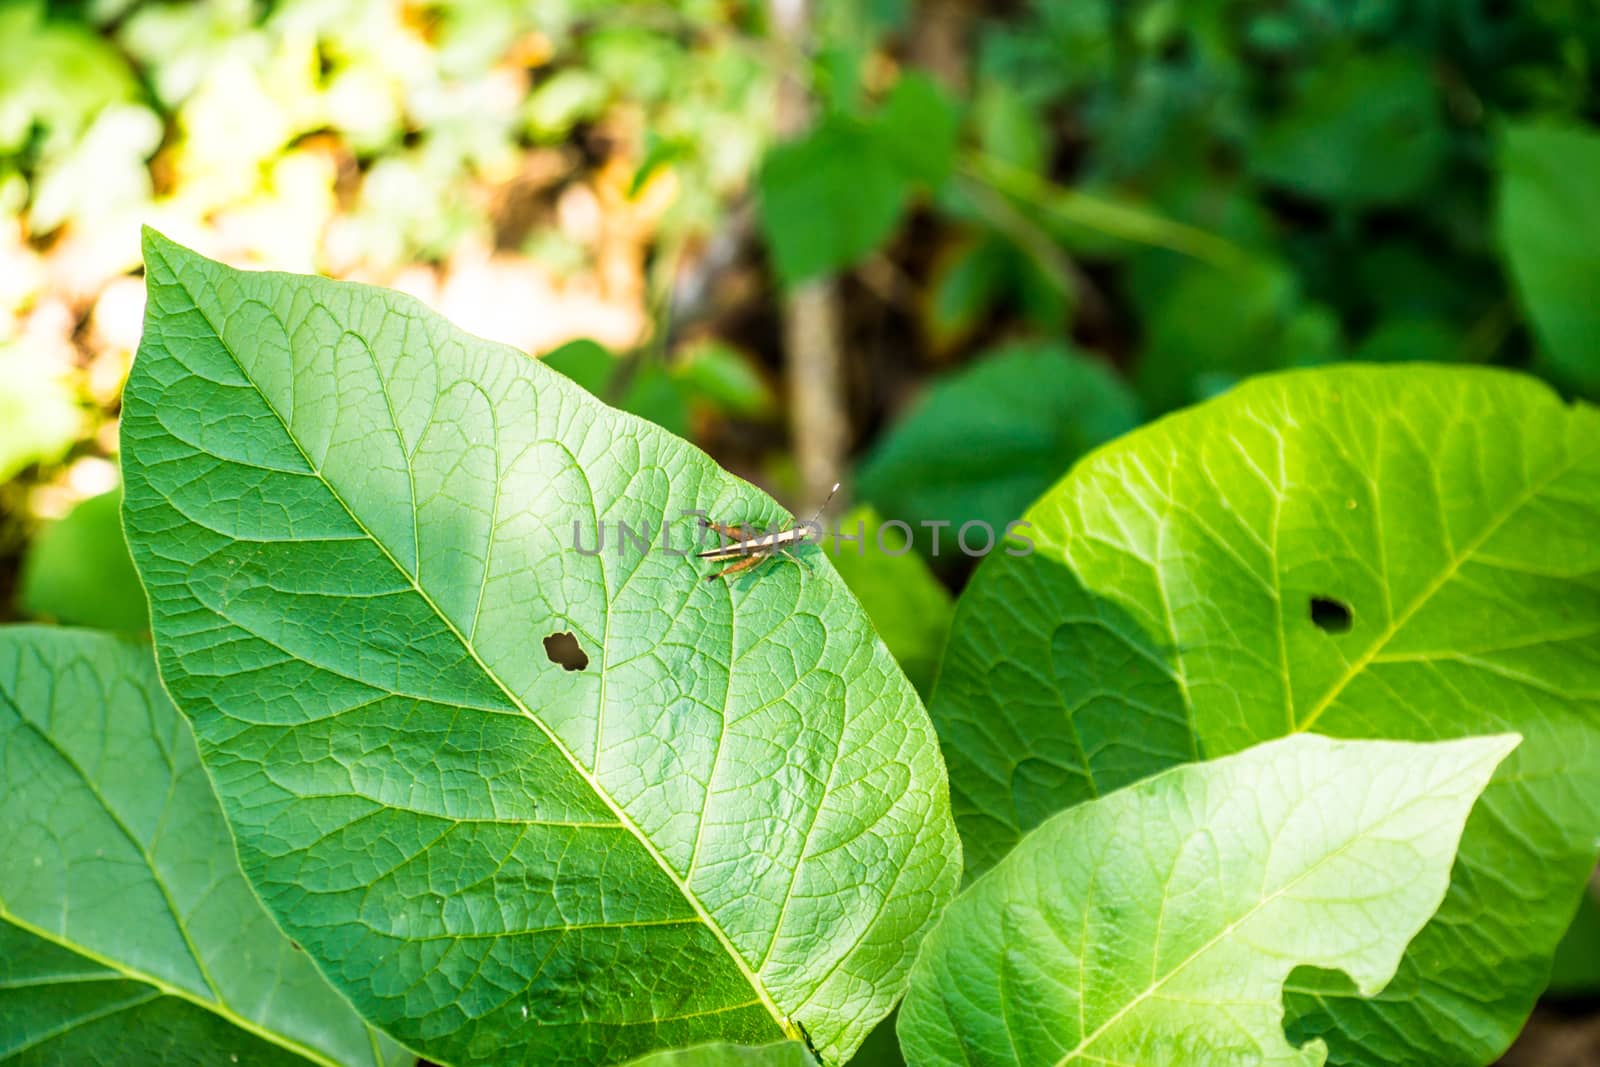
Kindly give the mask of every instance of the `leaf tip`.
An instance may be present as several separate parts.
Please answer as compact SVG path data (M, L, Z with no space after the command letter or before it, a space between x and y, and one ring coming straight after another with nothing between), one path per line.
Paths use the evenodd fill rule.
M149 224L142 224L141 229L141 254L148 277L152 263L159 260L164 266L171 258L173 254L188 251Z

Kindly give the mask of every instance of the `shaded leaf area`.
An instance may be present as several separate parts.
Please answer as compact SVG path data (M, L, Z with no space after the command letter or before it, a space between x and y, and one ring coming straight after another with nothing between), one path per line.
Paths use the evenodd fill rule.
M135 634L149 631L148 603L128 552L121 526L121 489L84 500L58 522L44 530L33 540L23 561L18 590L18 607L31 618Z
M187 725L162 693L149 646L85 632L26 626L0 628L0 836L0 1014L0 1057L11 1063L202 1063L372 1065L411 1063L415 1058L371 1031L278 929L249 891Z
M967 877L978 876L1007 854L1022 836L1054 813L1201 755L1186 710L1182 683L1168 662L1165 647L1148 636L1140 620L1088 588L1047 549L1022 557L997 558L980 568L958 602L930 706L949 768L953 811L962 838Z
M283 1047L260 1038L190 1000L164 993L160 987L140 982L8 924L0 923L0 1061L21 1067L83 1063L210 1065L220 1062L245 1065L304 1065L309 1061Z
M699 561L658 548L585 553L599 524L676 528L679 551L700 513L776 520L778 506L659 428L613 410L519 352L468 337L406 297L318 278L234 272L150 234L146 245L149 297L145 339L126 390L123 450L129 542L149 592L162 677L195 728L253 886L283 925L363 1012L434 1058L452 1062L600 1063L718 1038L756 1044L806 1032L829 1063L842 1061L902 991L912 948L952 890L960 860L934 735L917 697L831 568L777 567L710 584ZM572 633L589 664L569 671L540 646L549 633Z
M839 518L823 549L859 601L885 643L920 695L929 694L953 612L952 597L913 548L909 532L896 527L885 529L881 518L870 506L862 506Z
M1516 730L1527 738L1490 786L1468 824L1448 897L1381 996L1364 1002L1337 976L1295 975L1289 1000L1292 1037L1323 1036L1334 1062L1487 1062L1507 1046L1547 978L1549 961L1594 862L1600 797L1600 418L1591 407L1567 407L1539 383L1489 370L1345 367L1264 378L1111 444L1088 459L1029 510L1040 551L1024 560L996 557L981 567L961 600L931 708L950 758L955 809L970 855L991 862L1018 833L1047 815L1052 791L1028 787L1045 773L1061 783L1055 804L1073 805L1163 761L1222 754L1290 733L1424 740ZM1320 597L1349 609L1348 629L1319 627L1311 608ZM1179 725L1191 723L1197 748L1185 754ZM1060 697L1044 704L1034 692L1054 687ZM1127 737L1148 739L1126 759Z
M627 1067L814 1067L816 1061L801 1042L784 1042L762 1046L743 1046L718 1043L653 1053L630 1062Z
M1600 135L1591 130L1525 126L1508 127L1501 148L1502 173L1498 207L1499 236L1521 297L1553 376L1591 394L1600 388L1600 357L1596 353L1596 338L1600 336L1600 191L1592 177L1600 170Z
M1139 421L1136 401L1109 368L1060 344L1025 344L998 350L972 367L934 384L861 463L857 489L884 517L912 525L920 548L938 563L948 563L996 544L1011 523L1085 451L1133 428ZM942 523L937 542L923 522Z
M1170 254L1144 272L1145 283L1138 294L1147 329L1143 353L1133 380L1148 409L1162 413L1214 396L1249 376L1282 368L1332 362L1337 356L1337 325L1326 321L1326 310L1305 307L1295 276L1280 264L1255 257L1217 266L1184 261Z
M1600 890L1591 884L1590 890L1581 897L1578 909L1554 956L1548 990L1558 996L1600 994Z
M1380 56L1347 55L1312 71L1290 103L1286 112L1260 130L1251 151L1250 168L1262 181L1286 187L1303 195L1359 208L1411 201L1434 183L1449 150L1437 81L1413 53L1398 49Z
M1287 738L1204 764L1180 767L1054 816L947 908L921 952L898 1028L911 1062L930 1065L1093 1064L1321 1065L1326 1051L1318 1041L1296 1049L1283 1034L1283 982L1297 962L1347 971L1364 995L1372 995L1392 977L1407 943L1440 904L1465 819L1496 766L1520 740L1513 735L1428 744L1336 741L1310 735Z

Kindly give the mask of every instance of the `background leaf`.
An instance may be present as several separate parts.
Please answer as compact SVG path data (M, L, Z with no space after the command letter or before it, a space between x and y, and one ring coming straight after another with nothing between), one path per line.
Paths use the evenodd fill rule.
M163 695L149 646L79 631L15 626L0 628L0 830L0 982L0 1059L18 1064L131 1063L380 1065L413 1062L415 1058L369 1030L279 930L250 893L187 725Z
M932 386L861 463L857 490L883 517L911 524L926 555L948 562L963 557L956 538L963 522L987 523L997 541L1030 503L1088 449L1132 428L1138 422L1137 404L1123 385L1102 365L1058 344L1036 344L1006 347ZM930 531L920 525L925 521L944 521L936 556ZM968 547L977 552L985 544L981 529L969 533Z
M1261 131L1251 153L1251 169L1261 178L1312 197L1359 206L1404 202L1429 187L1446 158L1447 143L1434 76L1422 58L1397 50L1381 56L1352 55L1324 63L1310 72L1288 111Z
M1382 996L1368 1003L1335 976L1295 975L1289 1002L1294 1037L1325 1036L1334 1062L1489 1062L1510 1042L1547 977L1549 960L1593 865L1600 818L1600 535L1600 413L1566 405L1535 381L1481 369L1344 367L1262 378L1100 449L1028 511L1039 550L1029 558L991 557L962 596L931 707L952 769L954 803L968 852L981 862L1047 814L1056 782L1055 806L1068 806L1185 754L1181 723L1192 723L1200 753L1216 756L1292 732L1423 740L1514 730L1528 738L1496 777L1467 826L1449 896ZM1060 699L1044 705L1030 692L1055 686Z
M935 82L924 74L910 74L900 79L881 108L870 116L832 111L802 137L777 146L767 154L758 179L760 221L779 277L789 286L854 265L891 235L916 187L937 188L953 168L958 131L958 113Z
M760 221L778 275L788 287L853 264L885 240L897 225L912 188L893 159L876 144L871 130L849 117L830 116L804 137L778 146L767 154L758 178Z
M1282 1034L1282 985L1296 962L1342 969L1370 996L1390 979L1409 940L1439 905L1464 821L1497 764L1519 740L1514 735L1431 744L1333 741L1315 736L1288 737L1231 757L1173 770L1054 816L953 903L923 946L898 1026L911 1062L930 1065L1091 1064L1321 1065L1326 1051L1317 1042L1295 1049Z
M121 492L119 488L81 502L63 518L40 533L31 544L21 570L18 594L19 608L33 618L142 635L149 630L148 604L128 551L121 524Z
M1593 131L1513 125L1506 130L1502 148L1502 178L1499 191L1499 235L1520 295L1553 372L1590 392L1600 390L1600 252L1600 186L1593 178L1600 170L1600 135Z
M1600 991L1600 894L1592 882L1590 889L1582 895L1577 913L1557 949L1553 961L1547 991L1559 995L1592 995Z
M366 1015L448 1062L608 1062L715 1038L761 1043L805 1030L828 1062L841 1062L900 994L915 943L951 891L960 866L934 734L914 693L831 568L779 566L730 582L706 582L707 566L661 550L584 554L600 523L671 533L680 552L696 527L689 510L762 525L780 518L775 504L659 428L611 410L519 352L468 337L409 299L381 290L292 275L237 273L149 235L147 329L123 401L125 516L135 560L148 589L164 682L194 723L250 879L268 907ZM540 645L559 633L577 640L588 665L569 671Z
M1282 366L1285 352L1298 356L1286 342L1297 302L1293 276L1280 264L1255 258L1221 266L1164 256L1170 275L1157 285L1147 284L1140 298L1148 317L1148 332L1134 377L1140 396L1152 411L1164 412L1207 398L1250 375Z

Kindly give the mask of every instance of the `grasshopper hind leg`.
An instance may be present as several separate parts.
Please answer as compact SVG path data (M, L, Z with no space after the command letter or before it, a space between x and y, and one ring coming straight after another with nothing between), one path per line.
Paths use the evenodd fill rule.
M753 555L740 560L721 570L707 576L706 581L712 581L729 576L735 575L753 568L763 562L765 557L758 555Z

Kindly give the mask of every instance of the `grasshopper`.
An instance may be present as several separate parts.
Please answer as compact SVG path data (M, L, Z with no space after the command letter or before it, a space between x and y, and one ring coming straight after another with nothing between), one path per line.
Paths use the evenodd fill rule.
M731 542L716 548L698 553L697 558L715 561L737 560L729 566L707 576L707 582L742 573L779 554L799 562L789 549L821 535L818 519L839 488L839 482L835 484L811 521L794 525L785 530L767 534L756 534L737 524L724 525L704 518L702 523Z

